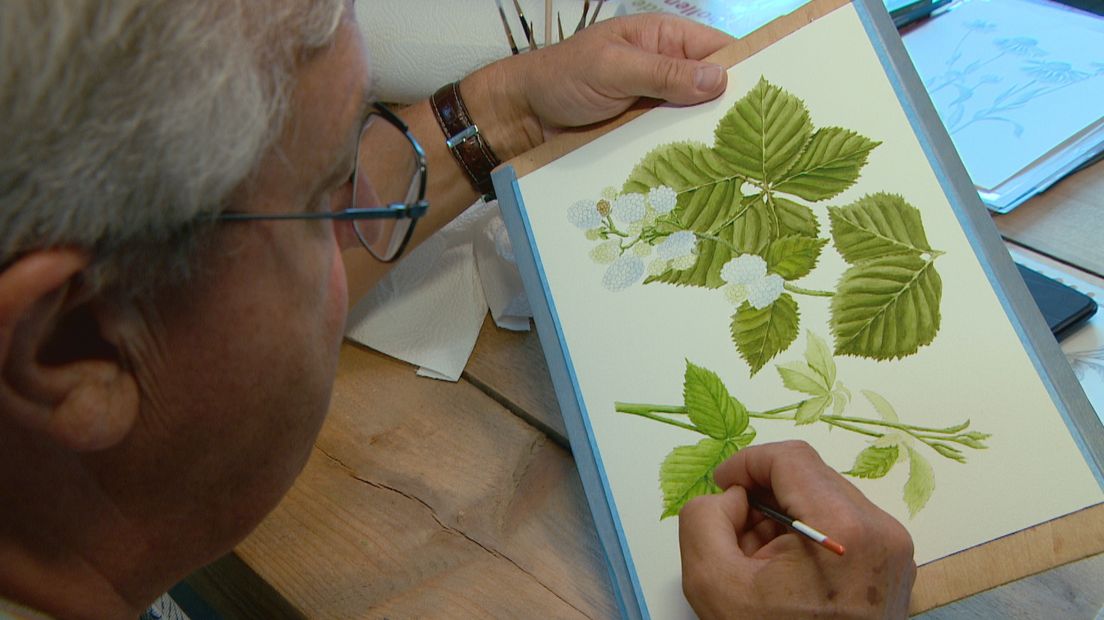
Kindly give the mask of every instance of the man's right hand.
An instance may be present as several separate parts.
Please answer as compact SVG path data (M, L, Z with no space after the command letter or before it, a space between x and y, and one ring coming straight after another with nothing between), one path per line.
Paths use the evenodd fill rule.
M802 441L758 445L742 450L717 468L714 478L724 493L694 498L679 514L684 593L697 614L703 618L780 618L795 617L902 618L907 616L909 597L916 572L911 537L900 523L869 501L857 488L824 463L814 449ZM827 534L847 549L841 557L760 514L748 505L749 495Z

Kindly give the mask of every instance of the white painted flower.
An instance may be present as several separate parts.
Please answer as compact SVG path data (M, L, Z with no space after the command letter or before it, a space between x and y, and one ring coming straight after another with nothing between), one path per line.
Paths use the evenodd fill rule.
M607 269L601 282L605 288L614 292L622 290L640 281L644 275L645 267L641 258L631 254L624 254L612 263Z
M595 246L589 253L590 258L596 263L601 264L611 264L621 255L620 242L616 240L609 240Z
M618 196L620 192L616 187L611 186L607 186L602 189L600 194L602 198L608 201L612 201Z
M601 225L601 216L597 208L597 201L584 199L576 202L569 207L567 213L567 217L570 223L581 229L585 230L597 228Z
M720 275L727 284L725 291L726 298L737 306L747 300L755 309L763 309L777 300L784 290L785 281L780 275L767 273L766 261L757 255L745 254L728 261L722 268Z
M677 194L673 188L665 185L661 185L650 190L648 194L648 201L658 214L663 215L669 213L675 208L677 201Z
M760 310L769 306L777 300L783 291L784 280L780 275L774 274L770 274L764 277L747 284L747 300L753 307Z
M585 238L590 241L598 241L601 237L601 228L594 228L586 230L585 234Z
M684 270L692 268L697 262L698 258L696 254L690 254L676 258L671 261L672 268L676 270Z
M747 300L748 292L746 285L726 284L723 288L723 292L727 300L735 306L740 306L743 302Z
M666 272L670 267L671 260L656 258L649 263L647 269L647 275L653 277L658 276Z
M730 284L747 285L766 276L767 268L765 259L753 254L745 254L729 260L722 268L720 273L721 279Z
M644 195L635 193L627 193L618 197L613 201L612 208L612 214L617 220L626 224L630 224L638 222L644 218L646 210Z
M678 231L666 237L656 248L657 255L662 258L675 259L692 254L696 248L697 244L697 239L694 233L690 231Z
M633 246L633 250L634 254L643 258L651 255L653 251L653 248L649 243L637 243Z

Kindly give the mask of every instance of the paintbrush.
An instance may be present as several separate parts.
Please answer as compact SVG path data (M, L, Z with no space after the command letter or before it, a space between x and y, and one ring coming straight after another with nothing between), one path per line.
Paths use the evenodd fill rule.
M749 497L749 505L770 519L790 528L840 556L844 555L845 550L843 546L826 535L808 525L781 512L771 508Z
M504 9L500 0L495 0L497 5L501 21L505 31L512 54L516 56L519 52L507 20Z
M514 5L521 22L523 31L529 44L529 50L533 52L536 48L536 45L533 36L532 30L518 1L519 0L513 0Z
M579 22L573 34L576 34L586 26L586 20L589 10L589 0L584 0L583 11Z
M594 12L592 16L588 25L589 26L593 25L596 21L604 3L604 0L599 0L597 4Z

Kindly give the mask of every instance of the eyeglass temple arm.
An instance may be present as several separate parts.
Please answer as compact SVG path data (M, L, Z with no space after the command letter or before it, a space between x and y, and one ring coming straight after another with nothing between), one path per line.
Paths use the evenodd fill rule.
M328 213L263 214L249 213L222 213L216 218L220 221L250 221L273 220L338 220L397 219L410 219L422 217L428 208L428 204L425 200L412 204L396 204L383 208L348 209L343 211Z

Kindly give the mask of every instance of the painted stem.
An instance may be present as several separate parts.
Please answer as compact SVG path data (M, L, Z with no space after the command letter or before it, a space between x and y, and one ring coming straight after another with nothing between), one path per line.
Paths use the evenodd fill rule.
M701 430L690 424L674 420L645 411L636 409L628 410L618 408L617 411L628 414L640 416L670 425L682 428L688 430L704 434Z
M789 282L785 282L783 286L785 290L796 294L821 297L834 297L835 293L830 291L824 291L804 288L793 284Z
M959 442L953 438L962 430L957 427L935 428L911 425L880 420L830 415L821 415L819 420L851 431L873 436L882 435L861 429L854 425L878 426L903 431L923 441L927 439ZM615 410L619 412L646 417L692 430L698 430L691 425L675 421L656 415L662 413L683 415L687 414L687 408L683 406L636 403L615 402ZM749 417L759 419L796 421L795 416L781 416L777 414L797 410L804 401L793 404L761 412L748 412ZM933 433L935 436L923 435L925 433Z
M957 427L939 428L935 428L918 426L885 421L881 420L873 420L862 418L855 418L842 416L822 415L820 419L828 419L851 423L863 424L886 427L913 433L913 432L924 433L933 433L941 435L952 435L957 434L960 430L948 430Z
M752 417L766 419L777 419L775 415L798 409L804 401L802 401L791 405L787 406L756 413L757 412L749 412L749 416Z
M867 436L878 438L883 436L884 434L859 428L843 422L831 420L826 420L824 415L819 419L832 426Z
M619 412L634 414L638 414L642 412L655 413L683 414L684 415L688 413L686 406L663 405L659 405L643 403L627 403L618 401L614 403L615 410Z

